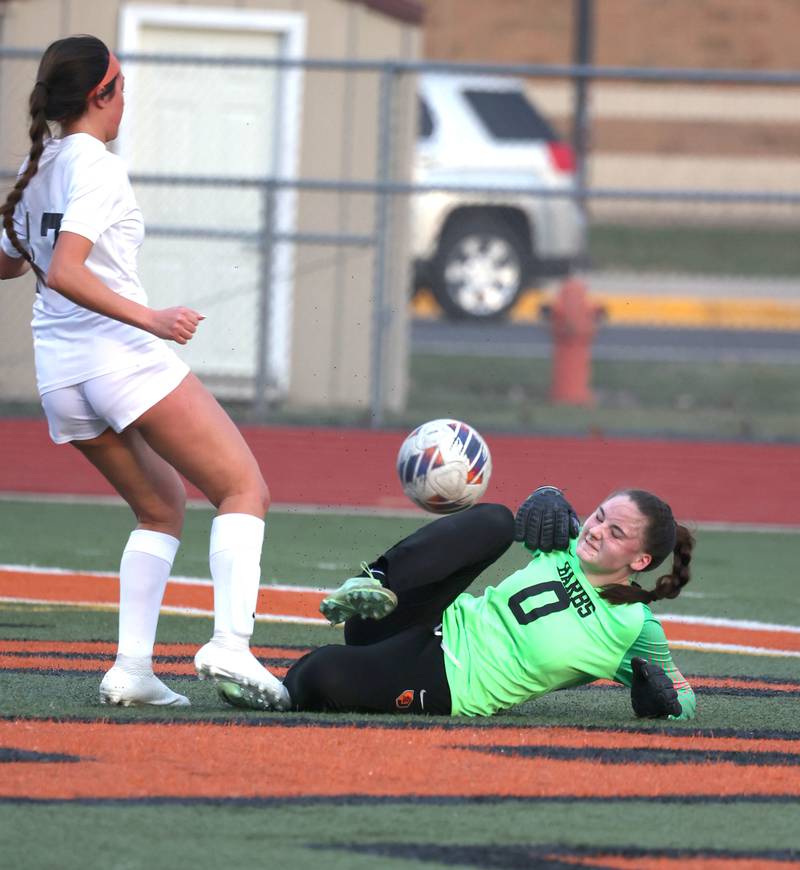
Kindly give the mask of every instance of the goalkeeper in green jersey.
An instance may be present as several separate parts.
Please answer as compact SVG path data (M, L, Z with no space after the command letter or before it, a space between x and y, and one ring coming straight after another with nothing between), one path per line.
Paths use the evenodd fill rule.
M321 646L292 665L284 681L295 710L427 713L445 715L489 715L552 691L608 678L629 687L634 714L645 717L693 718L695 695L672 661L663 629L648 607L652 601L676 597L688 580L694 540L688 530L675 522L669 505L643 490L624 490L611 494L580 527L575 513L558 488L541 486L514 514L503 505L483 504L429 523L392 547L321 602L321 611L333 623L344 622L345 644ZM525 546L527 564L475 597L466 588L517 540ZM219 683L220 696L233 705L270 709L270 701L243 685ZM655 569L669 556L670 565L649 591L631 578Z

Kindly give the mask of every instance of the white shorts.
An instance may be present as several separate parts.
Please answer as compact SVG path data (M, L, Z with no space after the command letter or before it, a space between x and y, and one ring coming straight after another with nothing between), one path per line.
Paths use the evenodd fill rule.
M84 382L50 391L40 397L48 423L50 437L57 444L94 438L110 427L119 433L175 389L191 370L171 349L167 353L148 356L133 368L128 368L92 378Z

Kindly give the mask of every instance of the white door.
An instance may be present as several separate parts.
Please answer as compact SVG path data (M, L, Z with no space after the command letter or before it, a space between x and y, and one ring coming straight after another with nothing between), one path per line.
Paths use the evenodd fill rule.
M264 231L264 190L255 187L151 184L134 185L149 232L139 260L141 279L154 308L184 303L207 315L195 338L180 353L198 374L213 379L219 394L236 395L251 390L258 363L260 294L265 283L271 286L267 369L270 381L282 390L288 385L292 251L287 244L275 246L272 280L267 279L262 258ZM296 173L299 100L298 72L263 66L209 65L194 63L156 63L132 59L122 65L126 78L126 113L118 147L133 174L239 178L290 177ZM297 55L302 48L301 16L203 8L129 5L124 8L122 51L152 54L263 58ZM294 193L283 191L277 199L276 228L286 233L294 228Z

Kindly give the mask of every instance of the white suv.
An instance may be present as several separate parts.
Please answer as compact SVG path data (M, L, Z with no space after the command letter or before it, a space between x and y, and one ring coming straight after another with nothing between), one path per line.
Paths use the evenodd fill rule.
M411 198L411 241L415 264L415 289L428 286L446 313L453 317L491 318L506 314L523 290L541 278L566 274L579 252L583 236L583 217L573 197L546 196L525 190L531 188L570 191L574 189L574 158L571 148L562 141L531 104L521 81L502 77L470 77L428 73L418 76L419 124L414 173L415 183L429 185L504 188L498 193L439 191L418 193Z

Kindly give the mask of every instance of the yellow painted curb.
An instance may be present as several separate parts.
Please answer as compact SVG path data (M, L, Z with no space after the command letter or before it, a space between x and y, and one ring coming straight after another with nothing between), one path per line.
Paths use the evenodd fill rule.
M589 293L591 303L599 305L605 310L607 323L618 325L641 325L698 328L752 329L800 331L800 303L770 299L712 298L605 294ZM553 304L556 294L531 291L522 296L510 314L511 322L534 322L542 318L541 307ZM443 315L431 293L423 290L414 297L412 307L414 316L423 319L435 319Z

